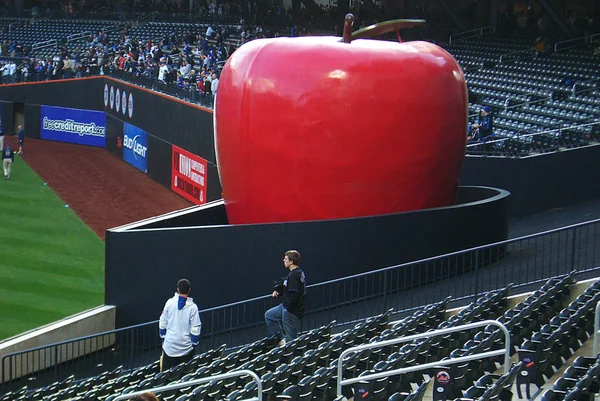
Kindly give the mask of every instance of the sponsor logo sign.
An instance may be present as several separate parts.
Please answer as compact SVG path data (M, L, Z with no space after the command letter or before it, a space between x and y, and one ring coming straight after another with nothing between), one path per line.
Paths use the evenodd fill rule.
M128 114L129 118L132 118L133 110L133 105L134 105L133 101L133 97L132 93L129 93L128 104Z
M207 167L207 161L196 155L174 145L172 145L172 168L171 189L176 193L194 203L199 205L206 203Z
M129 118L132 118L134 113L134 98L133 93L121 88L105 84L104 89L104 106L119 113L122 113L123 116L129 116Z
M113 109L114 105L115 93L113 85L112 87L111 85L110 90L109 102L110 104L110 109Z
M122 114L125 115L126 115L127 111L127 95L125 91L123 91L122 94Z
M147 174L148 141L148 133L128 123L124 123L123 132L123 159L127 162Z
M76 109L47 106L41 106L40 129L40 139L72 143L76 144L103 147L106 145L106 129L105 116L104 112Z
M115 109L117 113L120 111L121 99L120 89L118 88L116 89L115 102Z

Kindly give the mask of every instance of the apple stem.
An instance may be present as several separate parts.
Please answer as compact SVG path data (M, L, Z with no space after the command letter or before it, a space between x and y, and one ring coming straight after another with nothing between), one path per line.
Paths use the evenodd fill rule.
M352 28L355 18L353 14L352 13L348 13L345 17L344 25L343 30L343 42L346 43L351 43L352 39Z
M396 30L397 37L399 42L402 43L403 41L400 35L400 31L398 30Z

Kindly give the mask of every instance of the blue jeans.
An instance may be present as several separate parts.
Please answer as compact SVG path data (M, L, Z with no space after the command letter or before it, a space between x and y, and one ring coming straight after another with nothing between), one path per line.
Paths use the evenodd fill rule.
M285 338L286 341L291 341L297 337L301 322L299 318L293 314L285 310L283 304L280 304L270 309L265 312L265 319L268 335L278 334L280 338Z

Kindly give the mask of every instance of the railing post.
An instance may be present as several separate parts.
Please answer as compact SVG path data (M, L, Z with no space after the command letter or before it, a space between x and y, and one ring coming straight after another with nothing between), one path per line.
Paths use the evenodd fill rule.
M53 368L54 374L53 381L56 380L56 379L58 375L58 362L59 346L55 346L54 349L54 364ZM27 373L27 368L26 371Z
M383 284L383 304L384 310L387 310L388 306L387 302L388 296L387 298L388 286L388 271L384 271Z
M572 242L571 247L571 254L572 252L571 259L571 270L577 270L575 264L576 263L575 258L576 247L577 239L577 227L574 227L573 230Z
M479 295L478 293L479 289L479 254L480 250L476 250L475 253L475 276L474 274L475 281L474 296L474 300L478 300L477 299Z
M215 311L212 311L211 314L211 347L214 348L215 340L215 319L214 317Z
M130 343L130 367L133 368L134 364L134 355L135 355L134 351L135 339L134 341L135 336L133 332L134 332L133 330L130 334L131 338Z
M597 357L598 355L598 334L600 323L600 302L598 302L595 309L595 318L594 329L594 333L593 342L594 340L593 349L593 357Z

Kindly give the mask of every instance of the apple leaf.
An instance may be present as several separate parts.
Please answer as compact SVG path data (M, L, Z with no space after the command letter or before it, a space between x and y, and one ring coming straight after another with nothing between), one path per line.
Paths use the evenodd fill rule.
M420 19L397 19L383 22L371 25L356 31L352 33L352 40L356 39L371 38L376 37L389 32L397 32L402 29L407 29L416 26L424 25L427 21Z

